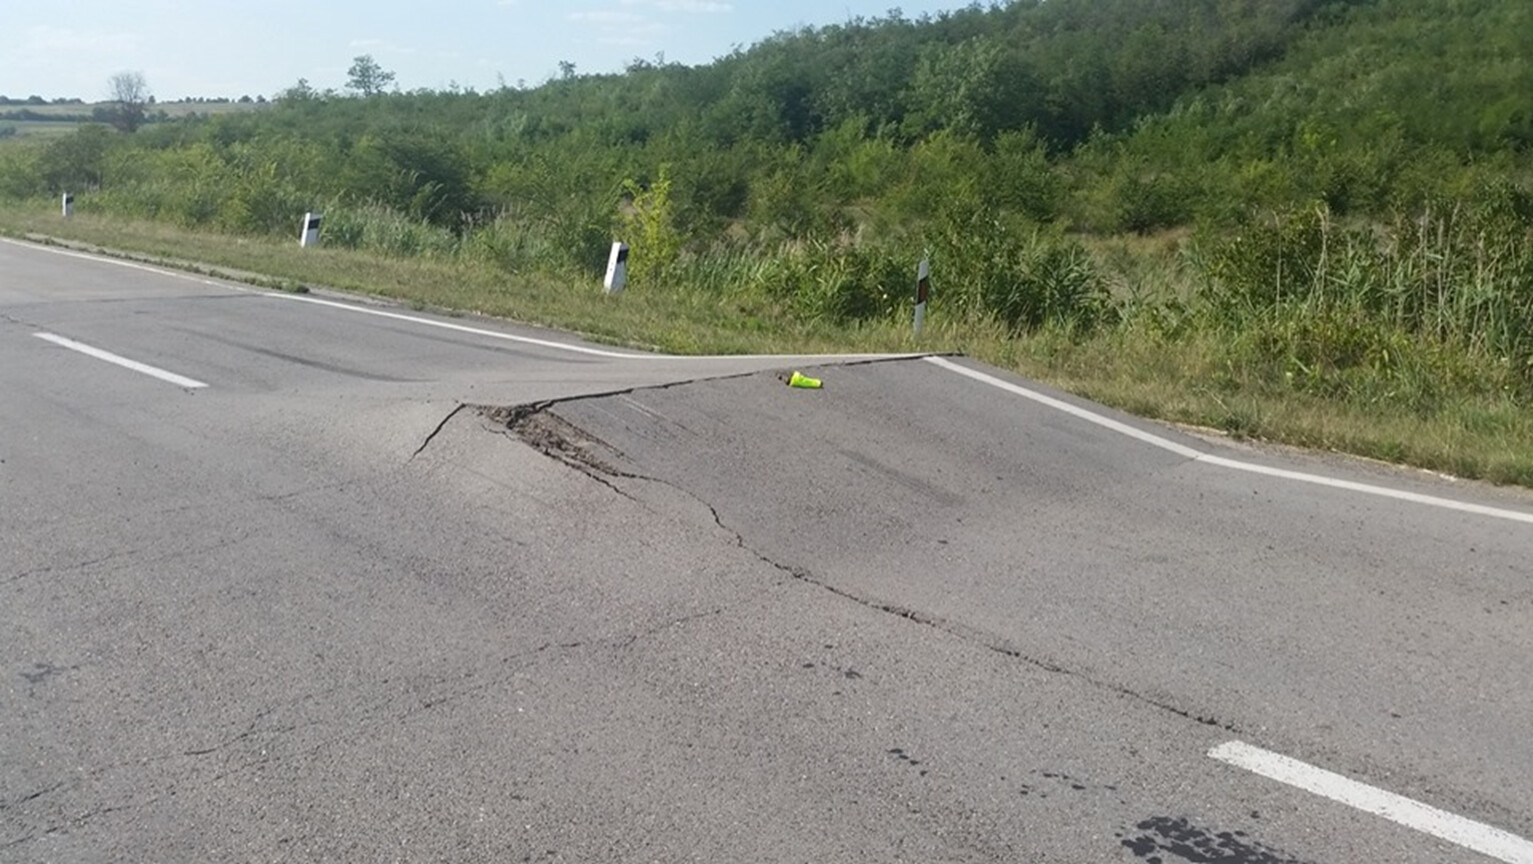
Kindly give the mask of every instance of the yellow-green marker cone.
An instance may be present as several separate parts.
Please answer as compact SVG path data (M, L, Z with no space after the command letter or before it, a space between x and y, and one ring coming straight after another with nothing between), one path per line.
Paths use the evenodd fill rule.
M788 382L788 386L805 389L822 389L824 383L819 379L813 378L805 376L795 370Z

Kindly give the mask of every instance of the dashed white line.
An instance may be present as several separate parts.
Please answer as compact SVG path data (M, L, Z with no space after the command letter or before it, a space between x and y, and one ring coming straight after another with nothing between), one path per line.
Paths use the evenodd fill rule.
M1509 864L1533 864L1533 842L1500 829L1441 810L1411 799L1379 789L1283 755L1237 741L1214 747L1208 755L1214 759L1386 819Z
M32 334L38 338L85 355L189 389L208 388L208 384L183 376L100 349L50 333L39 332Z
M1022 397L1199 463L1287 480L1317 485L1482 516L1533 524L1533 513L1488 506L1319 475L1271 467L1208 454L1086 409L961 365L941 357L926 357L927 361L947 370Z

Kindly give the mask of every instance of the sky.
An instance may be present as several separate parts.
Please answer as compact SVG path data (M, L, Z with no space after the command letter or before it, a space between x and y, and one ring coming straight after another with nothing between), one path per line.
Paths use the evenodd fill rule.
M399 0L237 0L182 2L171 0L54 0L46 3L6 0L0 37L0 96L105 100L108 79L117 72L142 72L155 98L271 96L304 78L316 89L344 88L353 58L365 54L396 75L396 86L405 90L536 85L558 75L560 61L575 62L578 73L618 72L634 58L701 65L780 31L885 15L895 4L889 0L443 0L428 3ZM902 11L909 18L967 7L972 0L915 0Z

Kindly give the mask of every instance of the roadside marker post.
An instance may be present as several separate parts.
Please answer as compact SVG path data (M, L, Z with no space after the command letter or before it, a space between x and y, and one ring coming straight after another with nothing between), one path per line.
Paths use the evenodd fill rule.
M923 258L920 263L918 269L917 297L915 309L914 326L914 333L919 336L923 332L930 290L930 263L929 258Z
M64 219L68 219L72 218L74 205L74 194L65 191L62 196L62 215Z
M614 242L609 256L609 260L604 281L604 286L607 294L614 295L622 292L626 284L628 259L630 250L629 246L621 242Z
M317 247L319 243L319 234L322 216L315 213L309 212L305 214L300 241L301 248Z

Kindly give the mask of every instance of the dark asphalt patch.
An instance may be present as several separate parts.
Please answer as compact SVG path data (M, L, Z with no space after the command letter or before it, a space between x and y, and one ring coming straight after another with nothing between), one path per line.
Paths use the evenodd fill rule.
M1135 827L1140 833L1135 836L1120 836L1122 845L1148 864L1167 864L1174 860L1203 864L1312 864L1252 840L1244 831L1215 832L1195 825L1185 818L1155 817L1137 823Z

